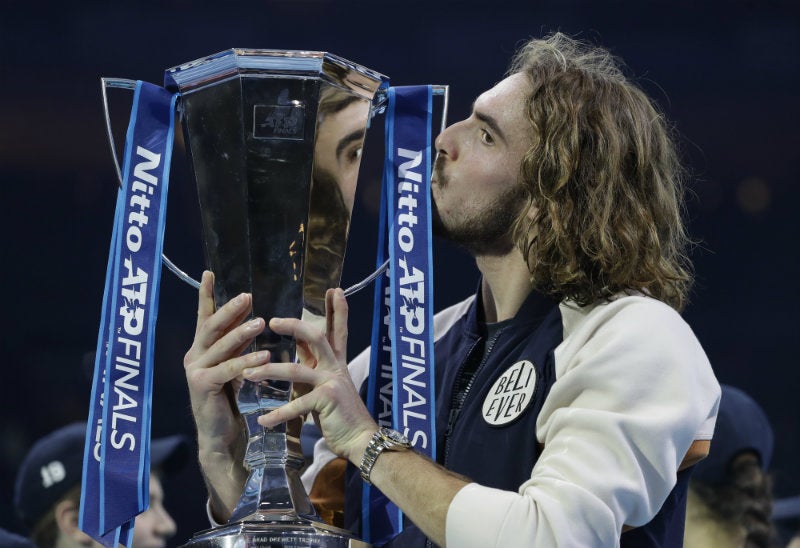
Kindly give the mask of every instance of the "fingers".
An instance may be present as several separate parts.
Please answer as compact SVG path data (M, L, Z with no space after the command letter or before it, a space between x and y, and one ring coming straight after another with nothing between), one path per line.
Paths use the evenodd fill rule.
M269 324L270 329L277 334L294 337L297 343L297 352L300 360L312 367L328 364L330 368L344 367L346 361L347 343L348 333L347 328L348 310L347 303L342 289L328 289L326 293L326 333L322 332L316 325L293 318L273 318Z
M264 427L271 428L276 426L282 423L298 417L304 416L314 410L313 399L307 396L302 396L257 418L258 423Z
M209 346L222 336L241 324L252 311L252 294L242 293L223 305L217 312L207 319L196 340ZM263 331L263 321L261 328Z
M270 356L270 352L265 350L235 357L220 363L214 367L202 368L202 373L208 386L219 386L245 375L246 371L255 369L269 362Z
M225 333L225 329L230 329L229 318L219 316L224 312L225 306L209 319L196 337L193 345L185 359L185 368L206 368L238 357L264 329L265 323L262 318L256 318L236 327ZM231 317L239 318L233 311Z
M228 334L244 321L252 310L252 295L243 293L234 298L215 311L214 296L214 274L206 270L201 280L198 295L197 320L194 341L185 361L192 361L192 356L203 353ZM242 345L242 350L247 346L246 339L252 340L251 335L259 333L264 329L263 323L250 326L252 330L259 329L254 333L245 334L240 333L227 343L226 351L231 349L231 344Z
M210 271L204 271L202 275L199 291L199 297L196 330L196 336L201 325L215 312L215 305L213 293L214 274Z
M195 336L195 342L209 335L214 335L220 332L227 332L234 326L240 324L252 310L252 296L244 292L223 305L220 309L219 314L215 314L216 308L214 298L214 274L210 271L204 271L202 276L198 296L198 315Z
M292 318L272 318L269 324L270 329L277 334L294 337L302 351L312 355L314 360L307 360L315 363L317 367L328 365L327 368L336 368L338 364L336 356L324 333L317 327L307 322Z
M207 270L202 277L199 293L198 310L198 321L194 340L191 347L184 358L184 366L187 370L208 368L236 357L246 350L257 335L263 331L265 324L264 319L256 318L246 323L241 323L250 314L252 307L252 298L250 294L242 293L215 311L213 292L214 275Z
M265 362L257 367L251 367L244 370L241 374L247 379L256 382L265 380L288 381L313 385L323 381L325 376L316 370L299 363L267 363Z
M327 338L338 361L342 364L346 359L348 332L347 324L348 320L348 307L342 288L329 289L326 294Z

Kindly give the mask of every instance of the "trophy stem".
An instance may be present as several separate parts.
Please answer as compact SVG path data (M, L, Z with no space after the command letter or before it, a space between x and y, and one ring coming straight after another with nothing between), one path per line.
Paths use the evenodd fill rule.
M239 501L228 523L246 520L275 522L294 521L299 519L320 520L301 482L300 475L304 462L299 446L299 435L302 424L299 419L272 429L267 429L256 423L262 409L243 413L248 432L248 443L245 459L245 465L249 470L249 475Z

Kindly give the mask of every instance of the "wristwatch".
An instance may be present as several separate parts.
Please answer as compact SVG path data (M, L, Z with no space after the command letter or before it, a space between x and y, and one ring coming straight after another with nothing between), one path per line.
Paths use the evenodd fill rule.
M359 468L362 479L371 486L370 475L378 456L385 450L394 451L404 451L412 447L412 445L406 436L395 430L386 427L382 427L374 433L367 446L361 460Z

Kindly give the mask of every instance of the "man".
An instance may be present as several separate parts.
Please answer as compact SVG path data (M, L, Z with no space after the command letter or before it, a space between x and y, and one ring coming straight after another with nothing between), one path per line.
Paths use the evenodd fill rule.
M24 525L30 530L30 537L39 548L70 548L101 546L78 528L86 423L76 421L39 439L30 450L21 464L15 483L14 500L15 509ZM163 505L164 495L160 475L174 473L183 467L188 461L189 453L188 442L180 435L153 440L151 447L150 507L135 519L133 548L164 548L168 539L176 533L176 525Z
M258 420L266 427L312 412L333 455L345 458L404 511L410 522L393 546L426 546L427 540L449 546L681 546L686 492L690 467L707 453L717 411L720 389L701 346L677 312L685 303L691 279L685 254L687 239L681 219L682 198L681 169L665 123L643 92L627 81L609 53L557 34L543 40L532 40L518 52L505 79L476 99L471 117L447 128L436 140L438 155L432 182L438 233L470 250L483 277L475 296L438 314L435 327L438 456L435 463L403 446L402 440L391 442L370 416L357 393L368 357L364 353L346 367L347 305L340 289L327 292L327 331L295 319L269 319L272 331L297 338L301 363L272 363L267 352L240 354L266 324L261 317L246 321L252 297L244 293L214 312L212 273L205 273L201 284L197 332L184 362L198 431L200 460L209 488L211 513L219 521L227 518L241 491L240 430L224 386L241 378L292 380L301 396ZM516 405L512 408L497 399L513 382Z

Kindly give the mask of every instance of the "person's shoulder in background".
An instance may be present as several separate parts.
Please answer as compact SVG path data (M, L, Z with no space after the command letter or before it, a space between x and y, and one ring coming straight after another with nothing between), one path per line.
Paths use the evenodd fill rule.
M782 498L774 500L772 516L781 537L786 543L786 548L800 548L800 495Z

